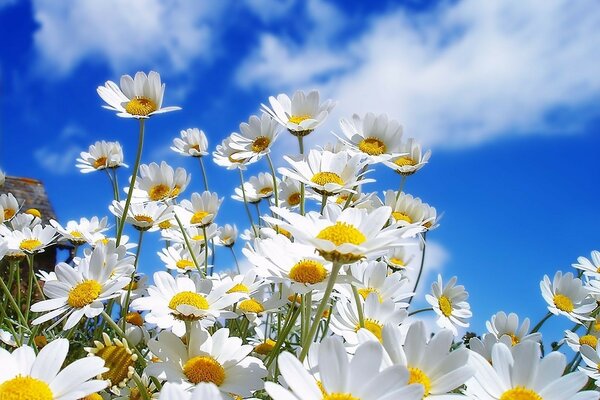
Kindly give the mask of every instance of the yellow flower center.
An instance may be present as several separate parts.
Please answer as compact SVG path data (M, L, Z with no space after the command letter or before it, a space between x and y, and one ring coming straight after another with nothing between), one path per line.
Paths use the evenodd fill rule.
M176 197L180 194L181 190L181 187L179 185L175 185L170 192L170 197Z
M146 215L136 215L135 214L134 219L139 222L153 223L153 219L150 217Z
M386 152L386 147L385 143L381 140L377 138L373 137L369 137L364 139L358 144L358 148L363 152L370 155L376 155L374 156L380 155Z
M103 157L100 157L93 162L93 167L96 169L98 169L106 167L107 157L101 156Z
M405 156L401 157L400 157L395 160L394 161L395 164L400 167L407 166L412 166L416 165L416 161L409 157Z
M147 116L158 109L157 104L151 99L147 97L143 96L137 96L129 101L125 107L125 111L130 114L138 116Z
M312 260L301 260L292 267L288 275L290 279L300 283L307 284L315 284L321 282L325 280L327 276L327 271L322 264L316 261Z
M129 400L141 400L142 398L140 391L138 387L133 387L135 388L131 388L129 396Z
M560 310L568 313L573 311L574 310L574 306L572 300L568 297L562 294L556 294L553 299L554 305Z
M260 313L264 311L264 308L262 304L257 300L253 298L248 299L244 300L238 304L238 309L239 309L244 312L252 313L256 313L256 314Z
M151 200L156 201L164 199L168 197L171 191L170 187L165 184L158 184L153 186L152 186L148 192L148 195Z
M405 264L403 259L393 257L389 259L389 261L397 266L404 266Z
M239 284L236 284L226 292L229 294L232 293L249 293L249 288L245 285L241 283L237 283Z
M318 233L317 238L320 239L332 241L336 246L340 246L341 244L348 243L356 245L360 245L366 241L365 235L352 225L344 222L336 222L335 224L327 227Z
M172 226L170 221L168 220L167 220L158 224L159 228L162 229L168 229Z
M275 346L276 342L270 339L266 339L265 341L259 344L254 347L254 352L261 355L266 355L270 353L273 349Z
M34 343L38 348L42 348L48 344L48 342L47 338L43 335L38 335L34 337Z
M289 122L290 122L294 124L299 124L303 121L311 118L311 116L306 114L304 115L293 115L289 117Z
M72 288L69 292L67 302L71 307L77 308L81 308L92 303L94 301L99 297L102 290L102 285L95 280L85 280Z
M125 318L127 323L138 326L142 326L143 324L143 319L140 313L136 312L128 312Z
M381 323L378 321L373 319L367 318L364 321L364 329L366 329L372 333L381 343L382 339L382 331L383 327ZM355 332L358 332L359 329L361 329L360 324L355 325Z
M225 381L225 371L222 365L212 357L208 356L197 356L188 360L183 367L183 372L191 383L196 384L202 382L208 383L211 382L218 386L220 386Z
M410 374L408 384L412 384L416 383L421 384L424 388L424 394L423 398L427 397L430 393L431 387L431 381L429 378L421 369L417 368L409 367L409 372Z
M300 295L296 294L294 295L292 295L288 296L288 300L293 303L302 304L302 299Z
M36 239L26 239L21 242L19 246L20 249L26 251L30 251L30 252L35 250L40 246L42 245L42 242Z
M381 304L383 301L378 289L372 288L368 287L370 288L364 288L358 289L358 292L365 301L371 292L372 293L376 294L379 301Z
M289 239L292 239L292 234L288 231L278 226L275 230L278 234L281 234L285 236Z
M4 209L4 219L7 220L11 219L15 214L17 212L13 209L7 208L8 209Z
M595 336L587 334L588 335L581 336L579 340L579 344L582 345L588 345L593 348L596 349L597 344L599 339Z
M323 400L360 400L359 398L352 395L353 394L345 393L330 393L328 394L324 394Z
M86 396L81 399L83 400L103 400L102 396L97 393L93 393L91 394Z
M34 208L30 208L25 211L25 214L28 214L37 217L37 218L41 218L41 213L38 209ZM14 216L14 212L13 210L13 214ZM5 211L6 213L6 210Z
M173 296L169 303L169 308L173 310L177 310L177 307L181 305L188 305L196 308L202 310L207 310L209 307L209 303L205 297L197 293L189 291L183 291Z
M202 221L205 217L209 215L209 213L205 211L198 211L194 213L190 220L190 223L193 224L197 224L202 223Z
M393 214L392 215L395 220L398 221L402 220L410 224L411 222L412 224L412 218L408 215L402 212L396 211L391 213Z
M452 304L450 300L447 296L443 295L438 299L438 301L439 307L442 313L445 317L449 317L451 315L452 311Z
M258 153L262 152L263 151L268 148L268 147L271 142L269 138L264 136L259 136L254 139L254 140L251 146L253 152Z
M185 259L181 259L176 262L176 267L180 269L186 269L192 267L196 266L195 265L192 260Z
M132 353L126 349L123 345L112 344L99 349L98 349L95 355L101 358L105 361L104 366L109 369L100 376L105 380L110 380L110 386L118 385L121 383L126 383L129 377L129 373L130 367L133 367L136 359L132 358Z
M273 188L271 187L265 187L259 190L259 192L260 194L265 195L269 195L273 193Z
M52 392L48 384L41 380L27 376L18 375L16 377L6 381L0 385L0 400L52 400L54 397Z
M521 386L517 386L517 387L510 389L502 394L499 400L543 400L541 396L532 390Z
M69 234L74 238L75 238L79 239L83 237L82 233L80 231L74 230L75 231L70 231Z
M329 183L334 183L343 186L344 182L340 176L333 172L329 172L325 171L323 172L318 172L311 178L311 182L312 182L318 185L323 186Z
M511 338L511 342L512 346L514 346L520 343L520 338L514 334L512 333L506 333L506 335L507 335Z
M287 201L290 206L295 206L300 204L301 200L301 194L296 192L297 193L293 193L289 196L288 197Z

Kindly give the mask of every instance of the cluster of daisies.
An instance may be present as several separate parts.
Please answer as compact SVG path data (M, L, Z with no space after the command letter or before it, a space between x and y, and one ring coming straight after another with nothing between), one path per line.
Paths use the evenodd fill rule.
M306 139L324 125L336 103L322 100L317 90L274 97L210 152L206 133L196 128L182 130L170 149L183 156L195 158L202 180L193 185L189 171L163 163L140 164L146 126L155 115L180 108L162 106L165 86L156 72L140 73L97 88L106 108L140 123L138 147L127 186L120 188L118 176L126 166L122 146L116 142L96 142L76 161L81 173L106 172L113 189L107 217L61 223L48 219L36 209L25 209L11 193L0 195L0 258L2 262L0 320L0 400L139 399L410 400L430 399L533 400L599 399L600 355L597 345L600 334L600 252L578 260L575 271L542 280L542 295L548 303L548 315L533 327L515 314L499 312L486 323L487 332L479 336L465 332L472 315L467 292L455 277L445 280L439 275L421 301L415 296L422 277L428 235L440 222L435 208L404 191L407 181L427 164L430 157L413 138L404 138L401 125L387 116L369 113L342 119L329 144L305 150ZM247 228L239 232L236 225L217 223L224 198L211 191L204 163L210 156L217 165L238 173L239 185L228 194ZM551 315L564 315L576 324L547 352L538 330ZM54 245L71 249L71 257L50 271L38 270L36 262ZM373 191L373 169L386 169L397 190ZM149 277L140 271L141 245L157 253L149 255L159 267ZM281 157L271 158L280 137L295 138L298 148ZM436 323L428 324L420 317L429 311ZM575 354L559 351L565 343Z

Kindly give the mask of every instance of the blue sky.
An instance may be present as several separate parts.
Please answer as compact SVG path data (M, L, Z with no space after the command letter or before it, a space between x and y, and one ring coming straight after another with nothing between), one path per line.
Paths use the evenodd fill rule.
M95 140L119 140L123 145L128 163L133 164L136 136L136 122L120 119L102 108L94 89L107 80L142 70L158 70L167 84L165 105L182 105L183 111L153 118L148 125L144 162L164 160L193 172L192 190L202 190L196 162L174 155L167 147L182 128L199 127L207 132L212 148L253 113L273 94L315 88L340 102L325 127L311 137L313 143L329 141L340 117L371 111L386 112L403 123L406 137L414 137L434 150L430 164L407 183L406 190L445 212L441 227L431 234L430 268L426 288L438 270L446 279L456 274L469 291L474 315L473 328L481 333L485 319L498 310L513 311L536 320L546 313L538 285L542 276L567 267L578 258L597 248L600 221L597 150L600 144L599 75L600 9L593 1L531 1L522 3L468 0L441 2L359 2L316 0L253 0L210 2L174 1L46 1L0 0L0 25L7 34L0 49L1 109L0 167L9 174L43 179L61 221L106 213L111 194L107 179L103 174L80 175L74 166L77 155ZM242 206L229 199L238 176L208 163L211 188L227 199L218 222L245 224ZM375 175L379 182L372 190L397 186L397 176L381 169ZM153 251L148 251L142 266L147 272L161 266ZM289 137L278 141L277 152L295 152L295 142ZM229 268L230 258L222 255L222 267ZM261 164L253 173L267 168Z

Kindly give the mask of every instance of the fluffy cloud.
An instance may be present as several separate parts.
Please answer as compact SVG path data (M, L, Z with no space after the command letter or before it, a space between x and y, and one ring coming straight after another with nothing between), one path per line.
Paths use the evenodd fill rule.
M65 75L84 62L109 65L116 72L142 67L159 66L164 70L179 72L184 71L195 59L209 59L214 51L209 51L215 35L214 27L227 2L191 2L180 0L165 2L158 0L105 0L101 1L83 0L74 2L67 0L33 0L34 18L40 27L34 34L35 47L40 56L44 70L50 68L59 75Z
M87 136L82 128L75 124L67 124L53 142L38 148L33 152L33 156L36 162L47 172L54 175L64 175L77 173L76 163L76 159L84 148L76 143L79 139L83 139Z
M308 29L301 39L277 38L265 32L258 48L239 69L238 80L243 87L260 87L275 92L314 87L321 89L325 95L341 101L325 130L336 129L336 117L349 115L356 111L386 112L402 122L408 135L417 137L427 145L452 147L471 145L502 135L566 132L578 130L574 120L586 122L592 107L585 107L600 96L600 76L597 72L600 43L600 10L593 1L551 1L537 0L525 2L464 0L417 13L399 8L365 20L362 32L342 40L327 30ZM567 113L584 109L582 119L572 118L569 126L556 126L553 121L556 111ZM308 20L316 14L308 9ZM338 18L338 24L350 19Z

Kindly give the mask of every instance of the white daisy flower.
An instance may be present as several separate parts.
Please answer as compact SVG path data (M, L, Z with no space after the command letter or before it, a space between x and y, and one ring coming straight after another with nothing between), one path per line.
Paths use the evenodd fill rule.
M80 170L81 173L89 173L109 168L128 167L123 161L124 160L123 151L121 145L117 142L98 141L89 146L88 152L81 152L76 165Z
M234 169L239 168L243 170L247 168L247 164L252 164L248 159L243 159L235 158L235 155L241 150L234 149L232 146L232 141L231 137L224 139L220 144L216 146L216 150L212 153L214 162L218 165L226 168L230 170Z
M242 186L234 187L234 194L230 197L234 200L241 202L246 202L250 204L258 204L262 199L260 194L250 182L243 182L243 190Z
M592 333L594 332L587 333L581 336L574 332L570 330L564 330L565 337L562 341L566 343L574 352L579 352L582 346L587 345L595 349L597 346L599 336L598 332Z
M233 132L230 137L231 139L230 145L232 149L237 150L232 156L233 159L240 160L251 163L257 161L265 155L269 153L272 146L280 132L280 128L277 121L273 119L264 113L260 118L254 115L250 117L247 123L241 123L239 126L241 133Z
M537 342L541 342L541 334L537 332L528 335L530 324L529 318L525 318L521 326L519 328L519 318L517 314L513 313L506 314L505 312L501 311L492 316L490 321L486 321L486 326L489 332L499 338L506 335L510 337L512 345L515 345L525 340L532 340Z
M26 227L32 229L33 227L42 223L42 220L37 216L30 213L18 213L9 221L5 221L4 224L0 224L0 236L5 236L9 235L11 231L16 230L21 230Z
M197 273L192 273L190 277L181 274L175 278L167 272L160 271L153 274L154 282L148 289L148 296L135 299L131 304L131 308L137 311L149 311L145 316L145 322L157 325L159 329L168 329L178 336L183 336L186 332L185 322L202 320L202 325L211 326L217 318L235 318L235 314L225 310L244 296L239 293L226 293L225 288L213 287L212 280L202 279Z
M26 346L22 346L16 349L12 353L0 348L0 364L2 368L0 375L0 398L5 399L38 400L76 400L104 389L107 385L106 381L91 379L106 371L103 360L97 357L86 357L73 362L61 370L63 364L68 354L69 346L69 340L60 338L53 340L41 349L36 356L33 348Z
M144 203L134 203L130 204L125 217L125 222L133 225L138 231L146 231L159 224L162 222L170 220L173 216L173 206L160 202L155 202L151 201ZM115 199L109 207L110 212L119 218L123 218L123 215L126 201L116 201Z
M243 293L249 296L256 294L266 283L262 277L259 277L256 269L252 269L243 274L230 275L224 273L222 277L217 275L210 278L216 281L215 282L216 287L224 287L226 293Z
M285 94L279 94L276 99L274 96L269 97L270 108L262 103L261 105L263 110L292 134L299 137L306 136L323 123L335 105L335 102L328 100L320 104L320 96L318 91L314 90L306 94L302 91L296 91L291 99Z
M9 221L16 215L20 208L19 204L17 200L12 193L4 193L0 195L0 223L5 223L3 222Z
M381 207L369 213L363 209L350 208L343 210L333 205L327 205L322 215L316 212L310 212L303 216L282 208L272 207L273 212L286 220L280 224L286 230L290 232L298 243L313 246L322 257L329 261L341 263L351 263L363 259L369 260L377 258L385 254L392 248L403 244L403 239L414 236L421 231L422 227L409 227L399 228L395 225L385 226L391 214L391 209L387 207Z
M491 333L484 333L481 338L473 337L469 339L469 348L478 354L485 359L491 364L492 362L492 350L495 345L500 342L504 343L507 347L513 347L512 340L508 335L504 335L499 338L495 335Z
M439 225L437 215L436 209L423 202L420 198L416 198L409 194L401 193L398 196L397 191L389 190L385 192L384 204L392 208L392 219L400 226L405 226L413 224L417 224L421 225L428 230L434 229Z
M158 397L158 400L227 400L227 398L221 393L216 385L212 383L198 383L193 390L189 391L185 389L181 386L175 383L166 382L163 386Z
M600 387L600 355L599 350L597 346L592 347L587 344L581 345L580 352L581 356L586 365L585 367L579 366L578 369L594 380L597 387Z
M144 164L140 165L139 170L139 176L136 180L133 192L133 202L142 202L168 200L176 197L185 190L190 181L191 177L182 167L175 170L164 161L159 165L154 162L148 165ZM129 186L124 190L128 193Z
M318 145L315 147L323 151L328 151L334 153L342 152L343 151L348 151L348 147L344 142L339 139L338 139L334 142L336 143L330 142L328 142L324 145Z
M204 228L197 226L192 226L184 227L185 233L192 246L205 246L206 241L210 241L217 237L219 233L216 223L212 223ZM185 244L185 239L182 231L176 229L162 230L161 235L162 239L169 241L173 243ZM204 233L206 230L206 236Z
M462 285L456 285L457 277L452 277L444 286L441 275L438 274L437 282L432 283L432 294L426 294L426 301L431 305L438 317L436 322L438 326L452 330L455 336L458 334L457 327L468 327L469 323L467 321L472 315L468 301L467 303L468 294Z
M68 241L75 245L80 245L84 243L93 243L92 239L94 238L95 234L104 232L108 230L108 218L104 217L101 219L94 215L91 219L82 218L78 221L72 220L67 222L66 226L64 228L58 221L50 220L50 225L54 227L61 236L61 241Z
M352 117L352 121L344 118L340 120L340 124L344 137L338 137L350 150L353 153L357 153L367 158L369 164L374 164L382 162L392 157L397 157L403 155L402 140L402 126L395 120L391 119L385 114L376 115L368 112L362 120L356 113Z
M170 149L184 156L201 157L208 155L208 142L205 132L197 128L187 128L189 129L179 131L181 138L175 138L173 141L173 145Z
M405 366L395 365L381 370L382 352L381 344L374 342L367 342L358 347L354 356L350 361L340 338L326 338L319 347L318 358L318 367L321 380L319 384L313 375L309 373L299 360L288 352L283 352L277 359L282 376L289 388L285 388L272 382L265 382L265 388L268 394L275 400L392 400L396 399L409 400L421 400L423 396L423 386L408 383L409 374Z
M122 240L121 244L116 246L116 240L112 239L105 242L101 242L96 244L93 249L89 248L84 249L84 254L85 258L96 257L100 259L98 263L102 264L104 268L110 271L111 277L120 276L130 276L134 271L135 256L128 252L129 247L126 240ZM81 262L81 258L76 257L72 260L77 266Z
M223 199L219 199L218 194L210 191L204 191L202 194L198 193L192 193L191 201L186 199L182 200L176 209L176 213L180 216L181 221L186 224L192 225L207 226L213 222L218 212Z
M364 328L371 332L380 342L382 339L382 330L385 324L389 324L397 326L405 320L408 315L407 311L396 307L393 301L387 300L380 302L377 295L371 292L362 303L364 323ZM331 317L330 328L334 333L343 337L346 342L346 346L349 350L353 350L359 343L358 332L361 328L357 308L353 298L346 301L339 301L335 304L334 311Z
M305 184L319 194L324 194L330 196L342 192L354 192L356 186L375 181L372 179L367 179L363 177L367 171L362 168L366 165L361 155L352 155L347 152L333 153L325 151L320 151L312 149L308 154L295 157L284 156L284 159L290 164L292 168L279 168L278 172L282 175Z
M280 207L291 208L295 208L299 206L301 201L301 193L300 182L293 179L288 178L284 178L278 185L279 193L278 192L279 204Z
M104 309L104 301L113 298L118 297L122 288L129 284L132 270L128 270L129 274L117 275L115 265L105 265L102 249L93 251L92 256L81 259L76 269L64 263L58 263L55 269L57 280L46 282L43 289L47 299L36 303L31 306L31 312L46 313L38 317L31 323L35 325L40 324L56 317L61 316L55 323L56 324L67 318L62 329L67 330L73 327L84 317L93 318L99 315Z
M265 199L269 198L273 195L274 191L274 185L273 176L269 173L265 173L261 172L256 176L252 176L248 179L248 183L252 186L253 189L261 199ZM278 185L280 180L277 177Z
M596 308L596 302L590 295L590 293L579 278L574 278L573 274L569 272L563 275L561 271L557 271L552 282L546 274L540 283L540 287L542 294L548 305L548 310L555 315L564 315L572 321L578 323L585 321L594 320L587 315Z
M162 261L169 270L176 270L180 273L184 273L187 271L193 271L197 269L190 251L187 247L180 243L178 243L163 249L157 253ZM205 251L208 250L202 247L204 240L194 242L191 246L192 250L197 262L201 264L205 261Z
M365 209L370 212L377 208L381 207L383 205L381 201L375 193L367 193L369 194L362 193L362 186L358 186L355 193L342 192L332 197L328 197L328 202L334 203L338 206L344 208L348 203L348 207ZM349 197L350 201L348 202Z
M161 81L160 76L156 71L152 71L147 75L143 72L137 72L134 78L128 75L122 75L120 82L120 87L115 83L111 81L107 81L104 86L99 86L97 89L98 95L108 104L102 107L116 112L119 117L142 119L156 114L179 110L182 108L176 106L166 107L162 107L165 85Z
M146 343L150 339L150 335L147 328L144 324L143 318L140 313L134 311L126 314L125 318L125 329L124 331L126 339L130 346L134 347L141 343ZM123 325L123 317L118 322L119 327Z
M36 225L32 228L25 227L20 230L15 230L11 232L10 236L6 236L9 252L18 252L32 254L43 252L45 248L55 243L56 231L51 225L44 226L40 225Z
M218 235L219 239L218 244L222 245L226 247L231 247L234 245L238 235L238 230L236 225L225 224L224 226L220 227Z
M229 329L221 328L211 335L198 324L192 324L189 334L189 346L186 347L180 339L170 332L162 332L157 339L149 341L148 347L161 361L150 363L146 370L149 375L180 384L184 388L191 388L201 383L213 383L225 394L232 394L244 397L252 396L252 392L263 388L264 384L262 380L267 375L266 370L261 360L249 355L254 348L250 345L243 345L241 338L229 336Z
M408 176L413 174L422 168L428 161L431 155L431 151L429 150L424 154L422 154L421 145L411 138L402 143L398 152L406 154L383 161L385 165L392 169L399 174L404 176Z
M387 254L383 256L383 260L387 263L388 267L394 271L404 271L410 268L409 265L414 258L414 254L410 254L406 251L406 247L397 247L390 250Z
M469 398L491 400L506 400L511 399L534 400L546 399L559 400L598 400L600 393L592 391L579 392L587 383L587 377L584 373L579 371L563 375L566 364L566 358L564 354L557 352L552 352L540 360L541 353L539 344L532 341L525 341L511 348L503 343L499 343L494 346L492 352L492 364L476 353L471 353L470 363L476 370L475 376L466 383L466 393Z

